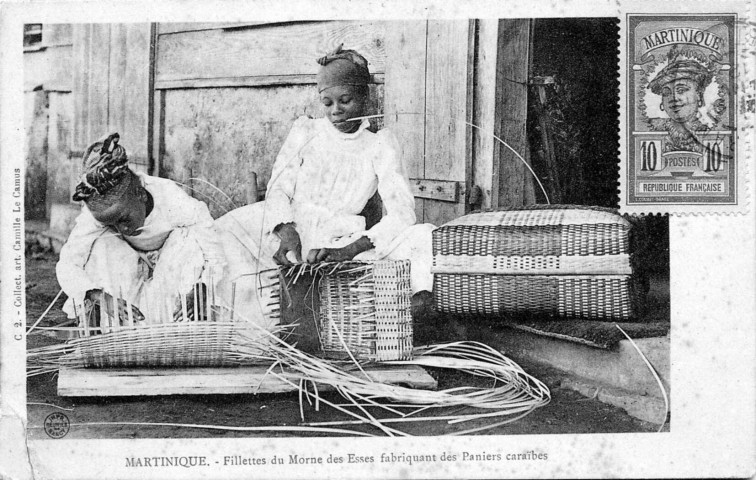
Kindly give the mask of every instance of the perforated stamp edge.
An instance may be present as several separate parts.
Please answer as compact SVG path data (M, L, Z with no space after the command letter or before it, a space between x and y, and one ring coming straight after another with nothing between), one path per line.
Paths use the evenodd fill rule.
M752 1L690 2L656 2L632 0L619 4L619 95L620 154L619 161L619 204L621 213L640 214L706 215L711 214L745 214L752 208L752 181L754 157L754 112L756 105L756 87L754 55L756 48L756 23ZM730 202L723 202L714 198L712 202L700 201L693 203L683 201L650 201L638 202L632 195L634 176L631 171L630 146L632 127L629 120L631 98L629 75L633 75L631 62L632 48L629 44L629 19L634 16L676 17L687 16L710 16L728 14L735 16L734 35L734 61L735 67L734 90L734 108L735 160L733 185L734 195Z

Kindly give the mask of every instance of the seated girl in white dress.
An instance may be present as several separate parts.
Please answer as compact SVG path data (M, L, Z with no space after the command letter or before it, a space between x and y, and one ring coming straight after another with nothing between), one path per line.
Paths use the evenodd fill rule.
M192 198L173 181L134 172L128 168L127 156L117 133L91 145L84 154L82 178L72 198L85 203L66 244L62 248L56 270L59 284L68 297L63 309L71 319L103 302L103 292L120 299L117 306L120 321L125 325L127 300L133 307L133 322L164 323L185 318L180 296L185 296L186 315L190 319L205 319L202 315L208 309L199 309L195 317L194 306L209 301L208 294L213 296L216 304L227 308L217 313L220 320L233 307L244 312L243 317L267 327L274 322L267 314L269 300L261 297L272 292L275 281L268 275L248 275L257 271L257 264L235 238L216 226L205 203ZM243 283L237 290L233 283Z
M411 259L411 290L428 302L432 285L432 224L416 225L414 199L402 161L400 147L391 131L370 132L368 119L354 119L364 116L369 95L370 74L365 59L355 51L339 49L317 61L321 66L317 78L317 86L326 117L315 119L301 117L296 120L276 159L268 186L265 201L235 210L221 219L260 252L259 259L263 267L303 262L394 259ZM377 191L386 212L375 225L368 225L360 214Z

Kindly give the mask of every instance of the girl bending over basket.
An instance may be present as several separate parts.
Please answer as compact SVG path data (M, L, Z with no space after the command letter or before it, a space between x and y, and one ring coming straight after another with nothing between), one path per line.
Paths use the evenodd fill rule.
M240 247L237 241L216 226L205 204L189 196L173 181L133 172L128 166L126 151L119 143L119 135L115 133L90 146L84 155L82 178L72 198L85 203L68 240L61 251L56 270L59 283L68 297L64 309L70 318L82 315L82 309L90 316L89 326L98 326L91 313L96 306L103 307L104 294L117 299L110 308L117 309L121 325L125 324L129 316L126 305L131 304L133 308L129 322L163 323L181 320L199 320L224 318L208 304L240 307L258 301L256 290L232 300L232 284L246 265L226 261L232 255L237 258ZM245 315L260 323L267 322L258 305L252 305L259 308L245 308Z
M317 60L321 66L317 76L317 86L326 117L314 119L302 116L296 120L276 159L267 189L266 201L238 209L231 214L252 233L250 241L260 250L260 263L286 265L301 262L395 259L410 259L413 302L429 301L432 281L430 270L432 258L431 224L416 225L414 198L402 162L400 145L388 130L371 133L369 120L357 118L365 115L368 101L370 76L366 59L356 52L339 49ZM360 214L377 191L380 196L385 213L375 225Z

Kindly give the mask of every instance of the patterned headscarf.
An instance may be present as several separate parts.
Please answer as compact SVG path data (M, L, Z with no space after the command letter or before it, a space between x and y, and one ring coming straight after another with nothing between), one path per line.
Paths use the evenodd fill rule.
M369 84L370 80L370 74L367 60L361 55L353 50L342 50L343 45L339 45L334 51L322 57L317 60L321 67L317 75L317 84L319 92L331 87L344 85L365 86Z
M82 174L80 182L76 187L72 200L79 201L84 200L90 208L95 207L102 208L113 204L128 190L133 175L128 167L128 161L125 149L118 144L120 138L118 133L113 133L103 140L96 142L89 146L83 157Z

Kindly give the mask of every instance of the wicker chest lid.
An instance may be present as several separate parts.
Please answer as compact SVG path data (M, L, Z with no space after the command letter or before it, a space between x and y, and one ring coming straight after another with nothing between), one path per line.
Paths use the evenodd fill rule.
M440 227L433 232L434 273L478 273L524 275L626 275L631 273L629 257L629 222L610 209L563 205L548 205L465 215Z

